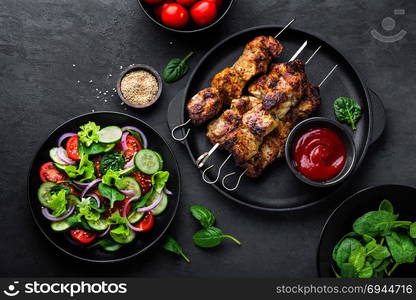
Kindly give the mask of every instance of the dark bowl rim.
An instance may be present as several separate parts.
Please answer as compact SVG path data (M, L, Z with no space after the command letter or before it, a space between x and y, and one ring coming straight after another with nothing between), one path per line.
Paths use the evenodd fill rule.
M137 0L138 3L142 10L148 18L161 27L168 30L173 32L189 34L194 33L200 32L208 29L214 26L222 20L228 13L232 6L237 0L229 0L230 2L227 7L222 14L222 15L217 18L217 20L207 26L196 29L188 30L183 30L172 28L169 27L156 20L151 14L147 12L142 3L142 0Z
M100 111L96 112L92 112L81 114L70 119L61 124L52 131L50 133L45 140L42 141L34 155L31 161L27 177L27 198L32 217L38 227L42 233L52 244L66 254L74 258L87 262L100 264L113 263L125 261L145 252L156 244L165 234L171 225L177 213L181 196L181 175L178 163L173 151L162 135L157 132L152 126L140 119L125 113L110 111ZM165 227L157 238L144 248L131 255L121 258L106 260L100 260L90 259L78 256L57 245L42 228L35 214L30 195L30 183L32 170L39 152L44 145L58 129L79 118L91 115L104 114L117 114L125 117L132 118L144 124L158 136L159 136L168 149L172 156L175 168L178 173L178 192L176 204L174 208L172 216Z
M146 64L131 64L125 69L121 72L118 78L116 83L116 87L117 93L120 99L127 105L134 108L146 108L154 104L160 98L162 91L163 86L163 82L160 75L155 68ZM145 104L136 104L132 103L125 99L121 91L121 82L125 75L130 72L134 71L135 70L143 70L147 71L153 75L156 79L158 83L158 91L153 100Z
M328 224L336 213L349 201L354 198L358 195L364 192L380 188L389 188L393 187L398 188L404 188L416 190L416 188L413 186L401 184L383 184L379 185L375 185L364 188L357 191L349 196L338 205L330 214L326 220L321 230L319 238L319 241L316 252L316 258L315 256L318 277L322 277L320 265L320 261L319 257L324 235L328 226Z
M291 130L285 143L285 160L289 168L296 178L309 185L316 187L330 187L342 183L351 173L354 169L357 161L356 149L353 137L347 129L336 121L325 117L312 117L306 119L299 123ZM326 123L331 125L328 127L334 128L343 133L340 136L346 145L346 148L351 148L353 153L347 153L347 156L352 158L345 165L338 175L333 178L326 181L317 181L309 179L300 173L294 166L292 160L292 149L294 140L301 131L307 130L306 126L310 125L309 129L312 128L314 123L318 123L322 124Z

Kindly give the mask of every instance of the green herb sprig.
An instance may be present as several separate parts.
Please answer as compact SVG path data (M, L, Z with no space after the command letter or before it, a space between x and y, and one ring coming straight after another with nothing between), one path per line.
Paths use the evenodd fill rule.
M188 71L189 67L187 64L187 60L194 54L191 51L188 55L183 58L175 58L169 61L165 67L162 74L163 80L168 83L172 83L180 79L184 76L185 76Z
M360 118L362 114L362 111L360 106L357 102L350 98L346 97L340 97L335 100L334 105L335 116L339 122L345 123L349 124L352 128L354 130L356 130L356 124L357 122Z

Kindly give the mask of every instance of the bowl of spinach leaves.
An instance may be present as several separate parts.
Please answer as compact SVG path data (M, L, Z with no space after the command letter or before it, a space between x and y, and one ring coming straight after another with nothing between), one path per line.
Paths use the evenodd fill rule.
M324 277L354 278L393 277L416 277L416 189L412 187L399 185L383 185L362 190L345 200L331 215L328 219L321 234L317 257L318 271L319 276Z

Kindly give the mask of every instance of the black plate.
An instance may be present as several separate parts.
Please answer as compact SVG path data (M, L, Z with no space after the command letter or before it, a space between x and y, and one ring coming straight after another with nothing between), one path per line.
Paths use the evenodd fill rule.
M332 251L337 242L347 233L352 231L352 226L355 220L366 212L373 210L377 210L380 203L383 199L388 199L394 205L395 213L399 213L399 220L415 220L416 212L416 189L412 187L399 185L383 185L365 189L358 192L347 199L331 214L326 223L321 234L317 257L318 276L323 277L335 277L331 268L331 257ZM393 274L394 277L416 277L416 269L415 264L404 264L399 266Z
M49 240L57 247L66 253L77 258L93 262L112 262L124 260L132 257L145 251L159 240L163 235L171 223L176 213L179 202L180 190L180 175L178 166L173 153L163 138L150 126L144 122L136 118L126 114L111 112L96 112L82 115L68 121L57 128L51 134L42 145L38 151L33 161L28 177L28 198L34 219L40 229ZM165 212L156 218L155 226L150 232L138 235L135 241L122 247L119 251L113 252L107 252L97 247L90 249L86 249L70 243L63 233L55 232L50 228L50 221L46 220L41 212L41 206L37 198L37 192L41 182L39 175L39 168L43 163L51 160L49 156L49 149L56 146L59 136L66 132L77 132L80 126L89 121L94 121L102 127L112 125L122 126L131 125L140 128L147 136L149 143L149 148L158 151L164 157L164 169L170 172L170 177L167 187L173 192L173 196L170 196L168 206Z
M287 29L279 39L285 47L285 51L279 61L287 61L305 40L309 42L308 46L298 58L307 59L320 44L322 48L306 68L309 79L312 83L318 84L336 63L340 66L326 82L321 89L322 103L315 115L335 119L333 111L333 101L339 96L348 96L358 101L362 108L363 114L357 128L354 132L345 125L347 129L352 133L357 152L357 162L355 169L363 159L372 138L373 120L371 98L367 89L354 69L340 52L323 40L309 33L293 29ZM313 205L330 197L340 186L328 188L318 188L309 186L296 179L287 166L284 159L280 159L267 169L259 179L251 179L244 177L240 186L235 192L229 192L223 188L220 181L212 186L232 200L257 209L276 211L283 211L301 209ZM210 85L210 78L224 68L233 64L240 55L246 43L258 35L274 35L280 31L281 26L261 26L242 31L231 36L218 44L206 54L200 62L191 76L184 93L180 98L181 103L180 118L176 125L188 119L186 108L186 101L200 90ZM191 133L185 142L191 158L194 162L198 156L212 147L205 136L206 126L192 127ZM214 162L218 167L228 154L223 151L217 151L206 165ZM228 173L236 169L230 161L223 170L223 174ZM169 109L169 114L174 114L174 103ZM385 128L383 123L379 128Z
M141 8L148 18L161 27L168 30L179 33L195 33L200 32L213 27L221 21L229 11L231 7L235 0L224 0L222 7L218 11L216 20L212 23L206 26L202 27L198 26L192 22L191 16L189 16L190 20L188 25L183 28L179 29L172 28L165 25L155 17L153 10L155 5L148 4L143 2L143 0L137 0Z

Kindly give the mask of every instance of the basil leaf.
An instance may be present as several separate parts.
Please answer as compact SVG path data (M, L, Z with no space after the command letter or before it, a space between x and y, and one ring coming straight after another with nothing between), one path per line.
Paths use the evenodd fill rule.
M214 225L215 221L215 217L212 212L208 209L204 207L196 205L190 207L190 211L193 216L197 219L204 228L210 227L210 226Z
M346 97L340 97L335 100L334 105L334 109L337 120L343 123L345 123L349 124L352 128L354 131L356 128L356 123L361 116L362 112L360 105L357 102L350 98Z
M170 236L166 239L166 240L163 246L164 249L171 252L175 253L179 255L189 263L190 263L190 259L185 255L183 250L181 246L179 245L177 241Z
M384 199L380 204L379 206L379 210L383 210L391 213L394 213L394 208L392 204L389 200Z
M121 153L117 152L107 152L102 158L100 162L100 174L104 174L110 169L114 171L118 171L122 169L125 165L125 161Z
M224 238L229 238L239 245L241 245L240 241L229 235L224 235L221 229L220 229L216 227L209 227L201 230L195 233L192 238L195 245L205 248L211 248L217 246L221 243Z
M165 67L162 74L163 80L168 83L171 83L176 81L182 78L187 72L189 68L186 62L193 53L194 52L190 52L187 56L182 59L178 58L175 58L169 61L167 65Z
M98 189L101 195L106 198L110 200L110 207L113 208L115 200L116 201L120 201L125 199L125 196L119 192L115 189L114 189L109 186L102 183L101 182L98 186Z

